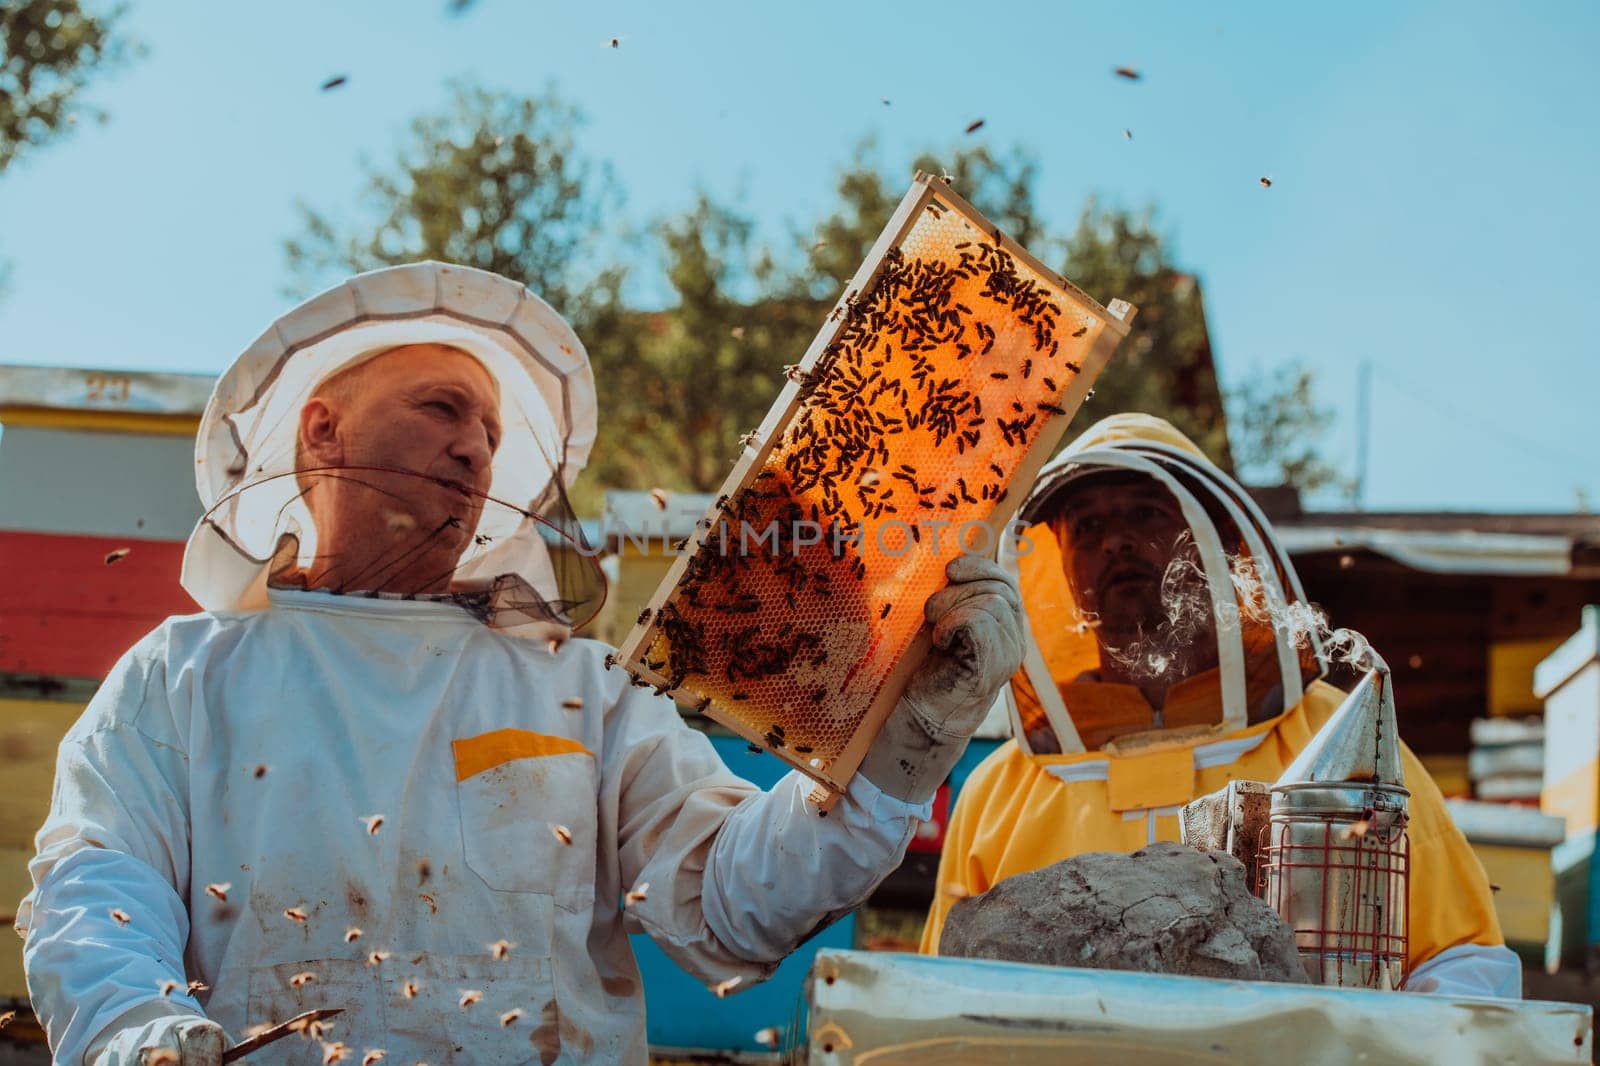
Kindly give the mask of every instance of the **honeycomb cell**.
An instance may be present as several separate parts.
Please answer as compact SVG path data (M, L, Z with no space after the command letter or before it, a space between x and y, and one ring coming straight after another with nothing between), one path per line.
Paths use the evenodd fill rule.
M764 459L726 485L711 525L657 609L623 647L637 649L622 665L835 788L842 788L854 766L835 771L898 662L918 635L927 597L945 584L944 566L962 550L992 556L996 514L1011 515L1010 480L1037 447L1052 447L1071 414L1066 396L1080 374L1096 374L1105 357L1089 358L1113 319L1084 295L1008 253L983 217L933 194L860 293L848 293L830 319L831 341L800 373L797 403L778 427Z

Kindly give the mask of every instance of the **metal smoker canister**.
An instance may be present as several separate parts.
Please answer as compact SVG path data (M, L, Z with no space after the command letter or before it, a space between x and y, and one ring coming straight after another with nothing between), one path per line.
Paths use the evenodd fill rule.
M1356 689L1272 788L1269 819L1261 856L1262 896L1291 926L1310 981L1319 984L1389 990L1400 988L1407 974L1409 847L1406 829L1409 791L1404 787L1393 709L1386 678L1374 670Z

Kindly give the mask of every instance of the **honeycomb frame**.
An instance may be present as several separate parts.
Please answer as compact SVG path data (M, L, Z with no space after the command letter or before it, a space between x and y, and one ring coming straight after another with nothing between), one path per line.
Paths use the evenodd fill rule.
M866 587L867 553L841 554L839 536L856 516L838 482L861 502L857 530L876 520L875 537L896 521L908 531L896 543L921 546L924 512L963 514L989 530L984 555L1007 530L1025 492L1010 492L1012 483L1030 486L1131 325L1136 310L1121 299L1103 307L1012 240L938 178L919 172L874 245L742 453L715 500L612 659L635 680L701 712L818 782L812 798L826 809L842 794L932 642L921 600L944 584L943 566L963 548L941 552L936 528L931 549L889 553L884 539L875 541L882 555L922 561L877 567L870 593L831 584L842 570ZM819 566L803 566L797 533L786 564L777 552L725 561L732 522L772 516L832 520ZM892 462L920 440L937 465L972 473L983 439L999 434L1008 466L988 463L997 480L981 485L955 474L921 484L914 464ZM913 408L905 381L878 372L890 362L912 362L914 387L929 394ZM743 589L735 570L758 582L787 581L781 602ZM880 520L906 482L916 521ZM891 418L871 406L885 394L902 399L901 417ZM858 655L835 691L820 681L836 680L843 664L828 661L831 654ZM1009 313L980 315L953 293L976 305L980 296ZM866 465L817 468L846 451ZM865 666L867 691L849 690L850 681ZM799 630L783 618L814 620L820 631ZM915 253L943 240L943 259ZM733 594L709 605L700 598L707 590ZM712 677L710 659L720 659L726 677ZM922 597L904 604L894 590ZM899 356L890 337L898 324ZM719 650L705 654L708 635Z

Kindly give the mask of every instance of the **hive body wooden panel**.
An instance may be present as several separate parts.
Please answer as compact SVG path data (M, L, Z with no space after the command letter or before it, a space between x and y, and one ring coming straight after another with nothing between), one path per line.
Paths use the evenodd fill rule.
M945 565L961 551L987 555L1131 322L1132 309L1116 300L1111 313L1035 260L938 180L919 175L733 471L686 555L679 558L615 657L637 680L671 694L801 769L835 794L841 793L929 645L923 602L946 583Z

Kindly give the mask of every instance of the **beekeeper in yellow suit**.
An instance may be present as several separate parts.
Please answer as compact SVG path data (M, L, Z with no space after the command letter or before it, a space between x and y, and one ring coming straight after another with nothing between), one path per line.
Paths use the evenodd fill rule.
M1003 695L1015 736L981 763L966 782L949 823L922 951L934 954L952 903L1006 879L1088 851L1132 851L1150 842L1178 840L1180 807L1234 779L1274 781L1340 704L1345 694L1324 679L1331 653L1308 618L1302 586L1275 533L1244 490L1171 425L1148 415L1118 415L1099 422L1044 468L1019 514L1023 532L999 545L999 562L1021 580L1027 628L1024 662ZM1411 868L1408 991L1514 998L1520 996L1520 962L1504 945L1484 871L1448 815L1437 786L1408 748L1402 753L1410 803Z

